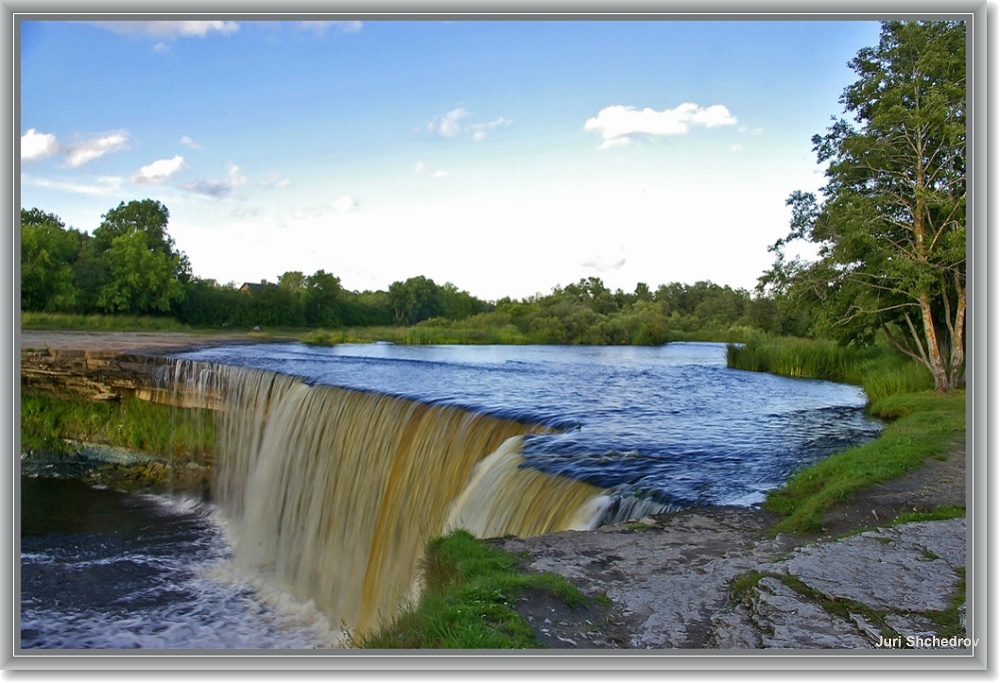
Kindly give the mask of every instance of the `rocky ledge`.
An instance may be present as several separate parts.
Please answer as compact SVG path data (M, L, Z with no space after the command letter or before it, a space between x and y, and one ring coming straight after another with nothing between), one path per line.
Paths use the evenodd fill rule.
M563 532L540 537L497 541L508 550L524 554L529 570L558 572L610 607L601 623L580 624L570 609L560 614L552 605L539 612L527 601L518 606L548 645L561 648L610 646L647 649L836 649L964 647L966 635L960 605L964 601L965 519L919 522L874 529L838 539L826 539L804 544L797 538L763 536L769 518L765 513L740 509L707 509L686 511L583 532Z
M899 513L966 504L965 447L960 443L942 460L929 460L923 468L858 495L826 515L824 535L807 538L766 534L774 519L763 511L743 509L694 509L586 531L570 531L530 538L495 539L491 542L522 555L527 569L557 572L577 584L592 599L589 608L572 609L544 594L524 596L516 605L543 644L558 649L593 648L775 650L965 649L983 644L970 642L965 620L966 523L963 518L885 526ZM234 341L217 337L203 339L185 335L109 335L58 333L22 333L22 360L36 383L45 384L52 378L54 357L84 366L91 381L79 389L95 398L140 387L109 383L106 376L123 374L116 363L112 372L103 353L161 354L178 348ZM88 349L82 356L67 352Z

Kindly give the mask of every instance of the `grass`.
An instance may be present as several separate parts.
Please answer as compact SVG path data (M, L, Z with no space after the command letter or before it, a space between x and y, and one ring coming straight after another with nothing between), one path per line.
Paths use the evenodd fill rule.
M841 346L832 341L756 336L750 337L743 345L731 344L727 347L727 365L737 369L769 372L786 376L821 379L858 385L866 392L870 413L889 422L878 439L836 454L794 474L783 487L768 494L764 507L784 517L771 532L813 533L820 529L824 513L838 503L849 499L865 488L897 478L923 465L928 457L938 458L965 438L966 398L964 389L942 394L934 392L931 375L926 369L882 343L861 349Z
M454 328L416 325L412 327L367 327L330 330L319 329L301 334L299 339L305 343L317 345L334 345L344 343L369 343L377 341L411 345L438 344L523 344L532 343L528 337L512 326L492 329Z
M940 506L932 510L925 512L907 512L899 514L891 523L893 525L905 524L911 522L940 521L958 518L967 516L966 506Z
M109 445L149 453L182 457L207 456L212 452L214 437L213 421L200 410L174 408L132 398L111 402L96 402L79 399L57 398L39 394L21 393L21 447L23 451L40 451L55 454L71 452L74 447L68 442L83 441Z
M50 330L130 331L183 332L191 332L190 328L169 317L110 315L94 315L30 312L22 311L20 315L21 329Z
M771 530L775 533L786 532L809 533L820 530L824 513L834 505L873 485L894 479L922 466L927 458L936 456L953 447L964 438L966 425L965 392L956 390L947 394L928 392L890 396L874 402L869 408L873 414L891 420L877 440L843 451L802 470L790 478L783 488L770 492L763 506L785 517Z
M846 347L829 340L821 340L775 337L755 335L742 344L730 344L727 348L727 366L737 369L768 372L789 377L822 379L861 386L871 402L893 395L923 391L933 388L933 379L927 370L907 357L890 348L886 343L863 348Z
M390 621L371 633L359 634L351 638L352 647L368 649L519 649L540 647L529 625L513 608L519 595L528 590L546 591L572 607L584 606L587 600L578 589L561 576L548 573L539 574L519 572L520 558L477 539L465 530L455 530L428 543L422 570L424 588L419 603L404 608Z

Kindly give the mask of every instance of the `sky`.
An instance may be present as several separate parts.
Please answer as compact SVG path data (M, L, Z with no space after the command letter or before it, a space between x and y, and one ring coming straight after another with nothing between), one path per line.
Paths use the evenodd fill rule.
M333 273L349 291L377 290L419 274L487 300L528 297L595 276L612 290L703 281L751 290L773 260L766 247L789 232L787 198L794 190L818 191L824 179L810 140L843 113L839 97L856 76L847 65L862 47L877 45L880 24L874 21L680 21L400 21L378 19L367 21L24 21L20 23L20 205L58 215L68 227L93 233L105 213L124 202L150 198L162 202L170 212L168 232L189 259L194 276L224 283L275 281L286 271Z

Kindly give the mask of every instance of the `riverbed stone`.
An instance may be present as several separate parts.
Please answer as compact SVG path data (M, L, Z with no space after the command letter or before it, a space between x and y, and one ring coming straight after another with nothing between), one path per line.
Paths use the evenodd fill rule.
M821 539L805 545L791 537L767 538L753 531L766 528L766 519L749 511L689 510L656 517L653 524L611 526L585 532L562 532L534 538L514 538L497 541L510 551L525 553L527 569L556 572L570 579L590 594L610 597L631 635L631 648L648 649L871 649L885 636L932 635L937 627L922 613L946 609L952 604L965 560L965 523L962 519L904 524L837 539ZM733 580L752 571L761 574L759 581L738 599L732 595ZM845 613L828 611L825 601L853 601L858 604Z
M951 605L959 580L958 570L965 566L965 522L962 518L933 523L923 522L870 531L832 542L811 544L795 550L791 558L779 564L782 570L796 576L809 586L829 597L856 601L878 610L906 613L930 610L943 611Z
M760 580L752 593L751 620L762 635L762 647L785 649L863 649L873 646L860 632L856 624L832 615L821 607L782 583L778 578L766 577Z

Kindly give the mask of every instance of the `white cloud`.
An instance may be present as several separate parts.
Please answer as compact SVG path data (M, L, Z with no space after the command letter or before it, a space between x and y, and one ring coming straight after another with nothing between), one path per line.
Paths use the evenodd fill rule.
M640 110L629 106L615 105L602 109L597 116L587 120L584 127L585 131L598 131L604 140L600 148L605 149L624 144L638 137L679 135L688 133L693 125L709 128L726 125L733 125L738 122L724 105L714 105L704 109L693 103L684 103L673 109L658 111L648 108Z
M474 140L479 141L483 140L489 132L498 127L509 125L512 121L501 116L497 119L491 122L484 124L475 124L471 125L466 129L472 132Z
M608 254L600 254L593 256L581 263L581 267L601 273L616 271L621 269L625 266L626 260L625 256L616 257ZM618 249L619 254L623 253L624 249L620 247Z
M357 33L361 31L364 23L360 21L303 21L298 24L300 28L311 31L319 35L323 35L332 29L342 33Z
M66 163L71 167L76 168L105 155L124 149L128 142L128 133L121 131L108 133L96 138L82 142L69 145Z
M185 135L186 136L182 136L179 142L183 145L193 149L201 149L201 145L189 136Z
M21 159L26 161L44 158L55 154L59 151L59 147L56 138L54 134L39 133L33 128L27 131L21 138Z
M315 221L333 214L345 214L357 212L359 204L349 193L341 196L332 202L321 205L315 205L303 207L296 209L290 214L291 218L297 221Z
M430 167L422 161L417 163L415 170L415 173L419 175L430 173L431 171ZM449 174L442 170L437 170L433 172L432 177L439 178L447 177Z
M476 123L465 125L461 121L470 115L465 108L456 108L445 114L435 117L427 126L428 130L438 135L451 139L455 138L464 133L469 134L476 141L482 141L494 129L511 124L512 121L501 116L493 121L486 123Z
M188 37L204 37L211 33L229 34L238 30L239 26L238 22L228 21L103 21L94 23L110 31L124 35L142 35L159 38Z
M139 184L155 184L163 182L172 175L185 168L184 159L179 154L170 159L159 160L141 168L136 174L132 176L132 182Z
M270 173L267 178L257 183L258 186L270 189L278 189L287 187L291 185L291 180L282 177L275 173Z
M332 203L333 210L339 213L349 213L357 210L359 204L349 195L343 195Z
M35 186L78 194L89 195L119 195L123 184L123 179L119 177L99 177L94 179L94 184L88 184L28 176L22 176L22 182Z
M246 177L242 175L240 168L234 164L230 164L228 168L227 178L224 180L201 180L196 182L183 185L182 188L190 192L217 198L222 198L230 196L238 189L246 185L247 181Z
M453 138L458 136L462 131L462 127L459 122L469 114L464 108L456 108L445 114L434 118L427 126L429 131L447 138Z

